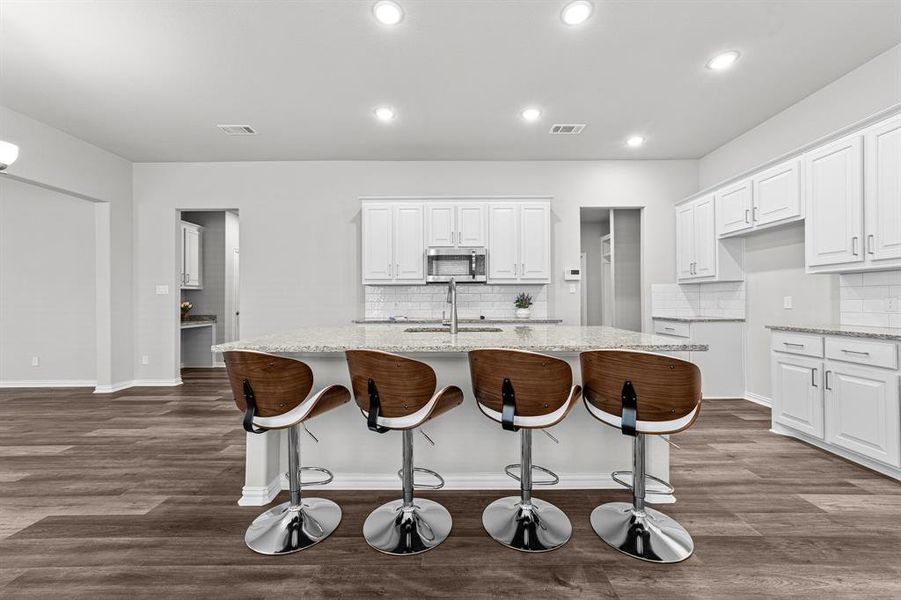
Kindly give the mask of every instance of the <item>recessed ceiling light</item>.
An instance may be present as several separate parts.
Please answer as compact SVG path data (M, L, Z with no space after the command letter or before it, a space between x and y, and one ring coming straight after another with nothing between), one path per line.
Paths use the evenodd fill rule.
M403 20L404 14L402 9L399 4L391 0L379 0L373 7L373 13L376 19L383 24L388 25L395 25L399 23Z
M390 122L394 120L396 116L395 111L391 108L386 106L377 107L374 111L374 114L377 119L383 122Z
M534 122L538 120L541 116L541 110L537 108L532 107L524 109L521 113L521 117L526 121L529 122Z
M568 25L578 25L583 23L591 16L593 9L593 5L587 0L576 0L566 5L561 13L561 17L564 23Z
M734 50L721 53L710 60L706 65L708 69L715 70L725 70L729 68L738 60L740 53Z
M626 142L629 147L636 148L642 146L646 141L645 137L639 135L635 135L628 138Z

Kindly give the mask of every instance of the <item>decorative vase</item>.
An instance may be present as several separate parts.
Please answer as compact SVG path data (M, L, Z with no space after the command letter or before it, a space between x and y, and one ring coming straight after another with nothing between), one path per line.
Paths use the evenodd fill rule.
M516 318L521 319L526 319L530 318L531 314L530 308L517 308L515 312Z

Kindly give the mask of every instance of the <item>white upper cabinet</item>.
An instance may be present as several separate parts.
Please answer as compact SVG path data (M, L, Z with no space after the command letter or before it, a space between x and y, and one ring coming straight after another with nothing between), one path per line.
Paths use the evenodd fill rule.
M751 181L748 179L724 188L716 192L716 212L718 217L717 228L718 235L724 235L746 230L752 229L752 190Z
M697 282L738 281L743 280L741 265L744 242L740 239L717 240L716 223L715 195L707 195L676 207L676 252L677 278L679 282Z
M202 289L202 233L203 227L189 222L181 221L181 289Z
M460 202L458 203L427 203L425 207L428 247L485 247L485 205L480 202Z
M862 135L856 134L838 140L804 155L805 175L806 216L805 233L807 266L839 265L864 261L862 246L863 236L863 152Z
M865 130L865 155L866 175L865 198L866 230L865 248L867 260L876 264L882 261L893 260L899 267L901 262L901 115Z
M756 174L752 178L752 198L751 221L756 229L764 226L785 223L803 218L804 214L800 183L800 164L798 159L793 159Z
M425 210L427 227L428 243L428 247L453 247L455 243L456 226L455 221L455 204L427 204Z
M506 202L488 203L488 221L489 225L488 240L488 283L513 283L517 282L546 283L550 278L550 202Z
M423 217L423 208L421 204L404 202L396 203L364 203L362 209L362 267L364 284L425 284L424 262L425 256Z

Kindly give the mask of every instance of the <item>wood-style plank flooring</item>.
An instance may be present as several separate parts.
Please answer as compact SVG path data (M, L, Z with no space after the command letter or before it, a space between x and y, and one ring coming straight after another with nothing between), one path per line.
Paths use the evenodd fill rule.
M345 515L336 535L311 550L279 558L254 555L243 545L243 531L262 508L235 505L242 484L244 436L222 371L191 371L179 388L142 388L112 395L92 395L89 390L0 390L0 598L439 598L701 598L735 600L746 598L901 598L901 484L803 444L768 432L769 411L744 401L707 402L696 427L674 438L682 449L673 451L673 478L679 503L662 507L692 532L697 550L690 560L675 566L652 565L631 559L608 548L589 528L588 513L600 502L628 499L625 491L541 490L537 495L557 504L572 518L573 540L557 552L529 556L505 549L487 537L481 529L480 512L499 492L433 492L455 517L453 535L437 550L413 557L393 558L370 549L361 538L361 524L370 510L398 493L316 491L340 503Z

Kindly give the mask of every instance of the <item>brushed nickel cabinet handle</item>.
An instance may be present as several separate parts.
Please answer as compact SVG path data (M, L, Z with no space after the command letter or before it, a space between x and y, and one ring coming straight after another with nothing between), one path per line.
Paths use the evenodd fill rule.
M830 379L829 377L831 373L828 369L825 373L825 389L831 391L833 390L830 386Z
M813 368L811 372L811 383L812 387L818 387L816 383L816 378L818 370L817 368Z
M754 206L752 210L752 217L754 222L757 222L758 220L757 212L758 210L758 206Z
M853 236L851 242L852 240L852 253L855 257L859 255L859 247L858 249L859 240L858 236Z
M870 356L870 353L866 351L857 351L853 350L843 349L841 351L844 353L857 355L864 356Z
M874 243L874 234L869 234L867 237L867 253L872 255L876 253L873 247L874 246L873 241Z
M800 343L784 342L782 343L786 346L793 347L804 348L804 344Z
M745 220L746 224L749 224L750 223L750 219L749 215L750 211L749 209L745 209Z

